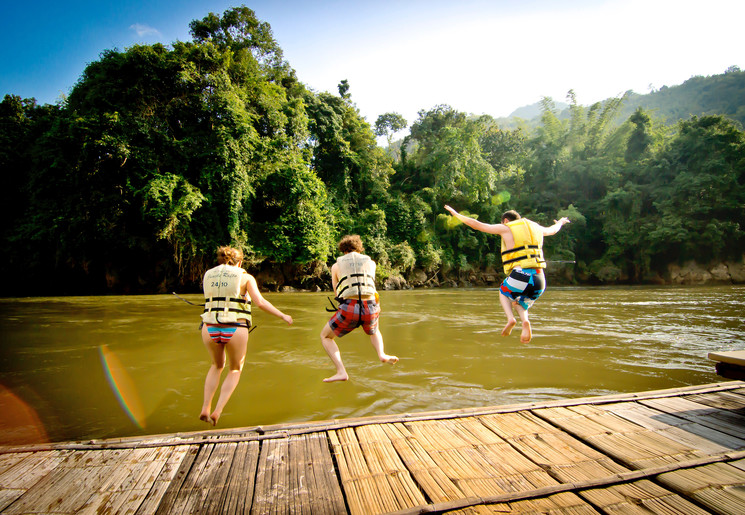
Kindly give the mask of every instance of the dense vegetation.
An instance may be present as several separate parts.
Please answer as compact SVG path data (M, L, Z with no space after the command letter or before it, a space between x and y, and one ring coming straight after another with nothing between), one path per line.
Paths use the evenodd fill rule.
M550 97L543 100L541 125L535 129L504 129L490 116L473 117L443 105L421 112L400 147L379 148L375 135L390 137L408 124L398 114L386 113L371 127L354 106L347 81L340 82L338 95L306 89L284 57L268 26L244 6L191 22L193 42L134 46L124 51L109 50L89 65L67 99L59 105L37 105L35 101L7 95L0 105L0 165L3 175L2 267L6 277L2 294L47 294L195 290L218 245L231 244L243 248L252 272L270 269L298 287L318 286L326 281L324 264L334 257L338 236L353 232L362 234L367 250L379 263L380 278L420 271L441 276L477 269L499 268L499 240L457 225L441 208L446 202L487 222L497 222L502 211L512 208L543 224L565 215L574 222L546 244L549 259L576 260L576 277L589 281L644 281L677 261L741 260L745 249L745 136L737 122L718 113L689 117L669 127L640 107L624 121L616 118L626 103L626 96L588 107L579 106L570 91L569 117L561 119ZM744 72L731 68L726 74L743 82Z

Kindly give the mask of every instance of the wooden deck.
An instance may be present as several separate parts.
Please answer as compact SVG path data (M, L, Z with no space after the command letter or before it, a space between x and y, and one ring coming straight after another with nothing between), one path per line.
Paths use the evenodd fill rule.
M4 513L309 513L490 513L702 513L745 514L745 382L731 382L641 393L488 408L261 427L125 439L0 448L0 511Z

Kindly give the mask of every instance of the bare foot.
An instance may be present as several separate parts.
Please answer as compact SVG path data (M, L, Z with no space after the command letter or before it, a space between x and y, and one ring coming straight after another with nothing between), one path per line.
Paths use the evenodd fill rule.
M531 341L532 337L532 331L530 322L526 320L522 324L522 330L520 339L521 343L527 343Z
M209 420L210 418L209 422L214 426L216 425L220 417L221 413L214 412L210 415Z
M510 335L513 328L516 324L516 320L514 318L510 320L509 320L503 329L501 333L502 336L508 336Z
M348 374L344 373L338 373L333 376L323 379L323 382L328 382L347 381L348 379Z
M395 364L399 361L399 357L392 355L384 355L380 357L380 361L383 363Z
M199 419L203 421L212 424L213 422L211 418L210 417L208 412L201 412Z

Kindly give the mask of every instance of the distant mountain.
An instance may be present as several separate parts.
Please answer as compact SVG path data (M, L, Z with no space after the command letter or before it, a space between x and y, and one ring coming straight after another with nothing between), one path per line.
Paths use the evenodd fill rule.
M693 76L681 85L663 86L658 90L645 94L638 94L632 91L619 111L616 122L623 123L638 107L642 107L647 113L669 125L675 124L682 119L688 119L692 116L720 114L738 122L745 127L745 71L741 71L737 66L732 66L722 74L709 76ZM504 128L515 128L521 124L534 127L540 124L541 104L537 102L517 109L506 118L497 118L498 123ZM555 101L558 118L568 118L570 105Z
M518 108L507 117L508 119L517 118L525 120L531 120L535 118L539 118L541 115L541 102L536 102L536 103ZM569 107L569 104L561 102L555 102L556 107L560 112Z

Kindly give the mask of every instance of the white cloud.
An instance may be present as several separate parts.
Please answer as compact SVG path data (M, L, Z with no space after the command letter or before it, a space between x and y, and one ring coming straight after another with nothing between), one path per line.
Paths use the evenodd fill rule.
M161 33L156 29L147 25L143 24L136 23L128 27L132 30L134 30L138 37L149 37L147 36L162 37Z

